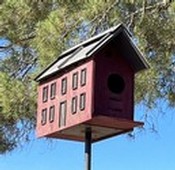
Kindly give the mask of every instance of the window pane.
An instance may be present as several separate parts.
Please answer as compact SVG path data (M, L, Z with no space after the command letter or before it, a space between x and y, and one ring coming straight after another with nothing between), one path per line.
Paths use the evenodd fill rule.
M49 121L50 123L54 121L55 115L55 106L51 106L50 108L49 115Z
M59 127L65 126L66 124L66 114L67 110L66 105L66 101L60 103L60 107L59 120Z
M73 74L72 81L72 86L73 90L74 90L78 88L78 72L77 72Z
M80 110L84 110L85 109L86 101L86 94L84 93L80 95Z
M72 108L72 114L75 114L77 111L77 96L76 96L72 98L72 105L71 110Z
M47 86L43 88L43 92L42 97L43 102L46 102L48 99L48 86Z
M61 93L62 95L66 94L67 90L67 78L63 78L65 79L62 79L61 88Z
M52 83L51 85L50 94L50 98L53 99L55 98L56 92L56 83Z
M81 70L81 86L84 86L86 83L86 69L82 69L84 70Z
M41 115L41 124L44 125L47 123L47 109L43 109Z

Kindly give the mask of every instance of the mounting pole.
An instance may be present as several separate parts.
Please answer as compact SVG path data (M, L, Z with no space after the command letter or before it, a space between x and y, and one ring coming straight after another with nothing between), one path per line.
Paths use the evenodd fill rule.
M91 141L92 135L91 128L86 128L85 133L85 170L91 170L91 143L92 145Z

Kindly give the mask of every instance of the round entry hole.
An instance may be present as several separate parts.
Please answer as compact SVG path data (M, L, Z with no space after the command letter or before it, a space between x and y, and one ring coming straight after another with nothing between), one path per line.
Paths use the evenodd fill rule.
M120 75L116 74L112 74L110 75L109 75L108 80L107 84L108 82L108 87L110 91L116 94L118 94L122 93L125 87L125 83L124 80Z

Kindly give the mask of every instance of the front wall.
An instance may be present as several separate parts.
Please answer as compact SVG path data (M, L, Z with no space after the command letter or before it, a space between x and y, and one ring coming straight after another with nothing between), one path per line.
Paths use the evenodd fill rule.
M37 120L37 135L38 137L45 136L50 134L64 129L73 126L90 119L93 107L92 106L93 101L92 99L93 69L93 62L94 61L90 60L74 69L68 70L64 73L56 76L49 80L45 82L40 84L38 88L38 99ZM55 107L55 117L54 122L50 123L48 120L48 114L47 117L47 122L45 125L41 125L41 114L42 110L46 108L49 110L50 105L51 106L54 105ZM56 82L56 95L55 99L51 100L50 97L48 97L48 101L44 103L43 104L42 97L42 92L44 87L47 86L49 87L49 92L48 96L49 96L50 96L50 85L55 82ZM66 100L67 104L66 124L65 126L59 127L59 107L61 102L62 102ZM83 94L81 93L86 93L86 105L84 110L82 112L79 108L80 94ZM87 70L86 81L86 85L81 87L80 82L80 71L86 68ZM75 97L76 95L78 99L77 108L77 113L73 114L71 112L71 102L73 97ZM78 72L78 88L75 90L72 89L72 75L77 72ZM66 76L67 78L67 90L66 94L62 95L61 92L61 82Z
M134 77L134 73L130 66L117 51L118 50L114 47L110 48L112 49L108 48L106 51L105 49L98 54L95 59L96 68L95 89L95 114L98 115L103 115L111 117L121 118L133 120L133 97ZM107 84L107 80L110 74L117 74L124 78L125 83L125 87L124 91L120 94L115 94L110 91Z

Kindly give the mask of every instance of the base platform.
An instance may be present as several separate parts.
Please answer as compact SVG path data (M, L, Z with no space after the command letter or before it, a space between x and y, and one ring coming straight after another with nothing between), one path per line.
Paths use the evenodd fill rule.
M81 141L84 142L85 140L85 131L87 128L91 128L92 134L92 142L96 142L107 138L125 133L133 130L134 126L135 127L143 126L143 123L124 119L113 118L109 117L101 116L97 116L90 120L78 125L67 128L63 130L58 131L48 135L45 137L56 138L57 138L69 140Z

